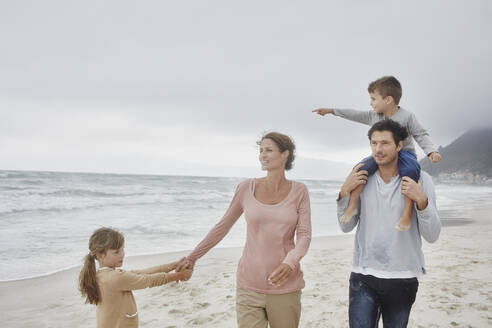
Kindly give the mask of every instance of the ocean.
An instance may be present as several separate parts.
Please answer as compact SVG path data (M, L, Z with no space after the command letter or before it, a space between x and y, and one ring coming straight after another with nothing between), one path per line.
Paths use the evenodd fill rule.
M125 235L125 249L127 256L144 255L192 249L221 218L228 206L237 185L243 178L112 174L19 171L0 171L0 281L18 280L45 275L80 265L88 250L88 239L93 231L102 226L109 226L117 229ZM337 225L335 200L342 182L322 180L298 180L305 183L310 191L313 233L313 237L342 234ZM490 201L492 194L492 186L452 185L437 185L439 210L448 217L461 219L466 218L467 208L457 204L463 204L463 199L470 199L469 205L482 201ZM245 222L241 217L218 247L244 246L245 236Z
M107 174L13 171L0 171L0 281L29 278L48 274L79 265L88 250L88 239L94 230L102 226L114 227L125 235L125 249L127 256L161 253L192 249L221 218L228 207L237 185L243 178ZM309 186L313 210L313 231L315 236L339 234L334 216L336 197L340 183L335 181L303 181ZM241 217L218 247L243 246L245 239L245 222Z

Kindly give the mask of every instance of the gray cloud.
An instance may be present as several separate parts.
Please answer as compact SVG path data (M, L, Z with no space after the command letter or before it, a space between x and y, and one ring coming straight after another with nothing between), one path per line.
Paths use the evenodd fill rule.
M322 106L351 107L370 110L366 89L369 82L382 75L393 74L402 82L404 93L401 105L414 112L438 144L447 144L466 130L475 126L492 124L489 108L492 98L487 89L492 83L492 45L483 39L486 31L492 30L492 4L484 1L418 1L410 3L385 0L373 2L355 1L286 3L281 1L232 3L227 1L190 2L130 1L87 1L81 2L51 1L35 2L19 1L0 4L0 103L2 110L0 127L4 138L26 138L31 134L40 142L50 145L50 135L79 138L104 113L110 126L113 114L117 131L122 118L137 131L165 129L175 126L188 127L190 135L252 136L254 140L262 130L275 129L289 133L299 141L299 149L328 154L367 146L366 127L332 117L316 117L310 110ZM114 136L96 135L100 138L89 145L96 147L111 143L113 138L123 138L124 123ZM142 133L129 133L130 138L147 138L146 143L158 142ZM10 155L15 163L16 152Z

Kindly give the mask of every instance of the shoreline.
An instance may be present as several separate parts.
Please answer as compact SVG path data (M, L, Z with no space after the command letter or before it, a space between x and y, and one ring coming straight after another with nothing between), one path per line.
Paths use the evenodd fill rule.
M67 267L41 274L27 277L10 279L0 280L0 289L3 284L36 279L53 276L79 268L80 271L82 263L74 264ZM134 258L157 257L167 257L166 254L174 254L183 256L191 252L193 250L191 249L190 249L176 251L151 253L131 255L124 258L126 263L129 259L132 263ZM468 218L454 218L441 218L442 227L454 226L458 226L475 223L475 220ZM336 233L318 236L313 236L312 243L318 239L337 237L348 235L352 235L355 233L355 229L351 232L346 234L341 231ZM244 246L227 246L221 247L219 243L214 249L242 248ZM313 247L313 243L312 245L309 247Z
M71 265L60 269L32 276L10 279L0 280L0 284L12 282L21 281L40 278L55 275L62 272L71 270L75 268L80 268L82 264L82 259L80 263ZM186 249L182 250L165 252L148 253L125 256L125 260L141 257L146 257L163 256L166 254L171 254L190 253L193 249ZM346 234L341 231L329 234L317 236L313 236L313 239L318 238L327 238L345 235ZM214 249L238 248L242 248L244 246L220 246L220 242ZM198 244L199 241L195 242ZM83 257L81 255L81 260Z
M171 256L171 255L182 256L176 259L178 259L190 253L193 249L188 249L184 250L168 252L162 252L142 254L127 256L125 256L125 266L127 262L133 263L146 262L145 259L148 258L154 259L157 258L167 258ZM53 277L57 275L61 275L67 272L75 270L75 269L80 270L83 264L75 264L68 267L38 275L29 277L12 279L6 280L0 280L0 290L2 285L3 284L12 283L25 281L46 278ZM353 232L346 234L342 232L339 234L333 234L313 237L312 239L310 248L312 248L317 239L322 239L326 238L339 237L347 235L349 236L353 235ZM220 247L220 244L216 246L210 251L219 250L225 250L240 249L242 250L243 246L228 246ZM137 269L138 267L133 268L128 269ZM124 265L123 269L127 269Z

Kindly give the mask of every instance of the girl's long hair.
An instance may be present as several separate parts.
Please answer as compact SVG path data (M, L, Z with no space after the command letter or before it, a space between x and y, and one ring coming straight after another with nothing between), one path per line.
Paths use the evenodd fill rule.
M84 259L84 264L79 276L79 290L82 295L86 297L86 303L94 304L96 305L101 301L101 297L96 275L96 266L95 262L97 254L105 254L108 250L121 248L124 244L124 236L119 232L110 228L103 227L96 230L89 239L89 254L86 255Z

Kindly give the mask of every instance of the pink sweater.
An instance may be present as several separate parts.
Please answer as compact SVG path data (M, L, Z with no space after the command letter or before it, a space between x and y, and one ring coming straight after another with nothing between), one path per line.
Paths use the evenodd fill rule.
M292 187L285 199L275 205L267 205L260 202L254 197L254 179L244 180L239 184L228 210L223 217L211 230L187 258L192 265L223 239L233 225L243 213L247 223L247 237L242 256L239 262L237 272L237 283L241 288L267 294L281 294L293 292L302 289L305 285L300 267L300 260L307 253L311 239L310 199L307 187L299 182L292 181ZM269 284L267 278L282 263L286 263L294 270L286 283L280 287ZM293 242L296 233L296 243Z

